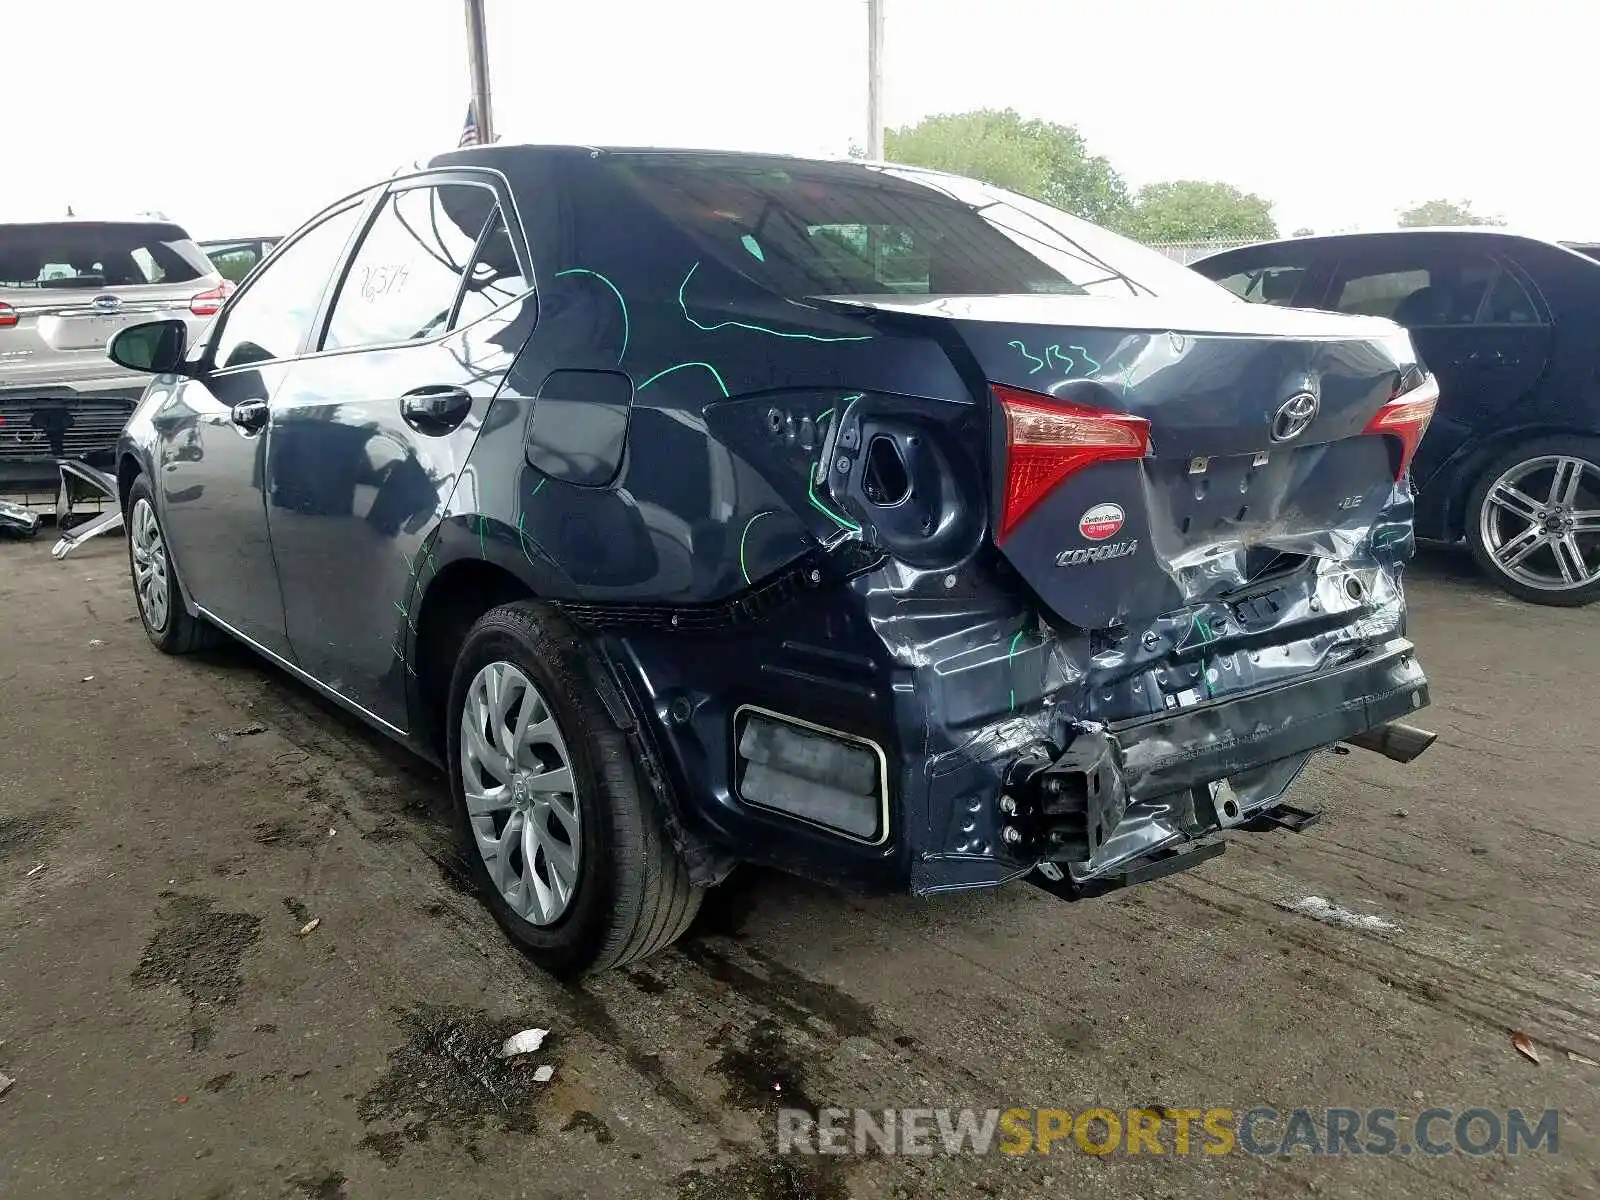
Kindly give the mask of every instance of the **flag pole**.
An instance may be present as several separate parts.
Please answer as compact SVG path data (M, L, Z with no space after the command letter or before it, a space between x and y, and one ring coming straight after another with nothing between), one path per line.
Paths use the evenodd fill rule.
M868 20L868 95L867 112L868 130L867 159L881 161L884 156L883 74L884 0L867 0Z
M478 141L482 144L491 144L495 139L491 106L489 64L484 0L465 0L468 41L468 51L474 113Z

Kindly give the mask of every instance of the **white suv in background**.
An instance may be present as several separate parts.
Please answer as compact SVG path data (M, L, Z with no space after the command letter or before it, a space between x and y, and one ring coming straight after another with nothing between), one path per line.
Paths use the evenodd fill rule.
M46 221L0 223L0 494L55 489L58 457L81 458L97 466L108 466L116 439L149 379L126 373L106 356L107 340L125 325L177 316L189 324L192 342L234 288L182 227L162 219L104 220L71 218Z

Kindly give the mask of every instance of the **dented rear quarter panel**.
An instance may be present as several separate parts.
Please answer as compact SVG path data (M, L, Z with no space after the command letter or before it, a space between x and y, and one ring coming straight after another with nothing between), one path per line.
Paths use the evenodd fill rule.
M631 198L587 151L497 160L492 148L471 156L500 166L518 191L538 284L538 320L492 404L428 554L434 576L471 559L497 564L591 633L662 763L670 803L687 837L736 857L861 887L929 891L994 884L1028 871L1034 858L1005 851L996 800L1012 763L1031 747L1059 752L1086 730L1299 679L1404 636L1400 566L1411 552L1409 489L1394 479L1382 438L1351 438L1414 358L1404 335L1384 321L1319 337L1246 335L1252 311L1219 295L1218 309L1088 301L1069 337L1023 320L982 320L954 335L919 315L771 295L740 270L741 245L711 246ZM886 752L892 778L888 837L863 843L743 804L733 792L733 713L750 704L872 739ZM1061 487L1002 555L991 540L1004 431L987 391L988 379L1151 415L1153 457L1091 468ZM1258 396L1263 431L1285 384L1312 379L1323 391L1322 448L1223 480L1215 495L1194 497L1186 463L1193 454L1236 457L1256 448L1238 432L1240 396ZM1086 507L1109 499L1133 515L1139 553L1073 570L1056 565ZM863 493L862 452L879 435L895 440L914 485L905 503L876 509ZM1303 557L1297 573L1249 620L1236 606L1264 554ZM1193 835L1195 816L1161 812L1146 819L1133 851ZM1259 804L1273 802L1304 762L1303 754L1256 783ZM1384 480L1346 508L1344 477ZM1349 574L1362 579L1359 599L1344 589Z

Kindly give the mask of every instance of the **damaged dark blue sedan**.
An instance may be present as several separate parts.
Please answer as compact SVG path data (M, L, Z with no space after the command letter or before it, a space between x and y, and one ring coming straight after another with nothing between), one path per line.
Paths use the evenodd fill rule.
M139 613L155 646L179 654L228 634L447 770L464 844L488 905L511 937L546 968L565 974L621 965L673 942L705 894L739 863L766 864L857 889L931 894L1027 880L1071 898L1189 867L1220 849L1218 831L1306 824L1285 793L1313 754L1345 742L1409 761L1433 736L1400 721L1427 703L1428 685L1407 635L1401 573L1414 548L1408 467L1438 396L1406 333L1388 320L1254 307L1153 252L1033 201L957 176L899 166L720 153L495 145L458 150L336 202L276 247L194 344L181 322L152 321L116 335L111 357L155 376L120 442L117 467Z

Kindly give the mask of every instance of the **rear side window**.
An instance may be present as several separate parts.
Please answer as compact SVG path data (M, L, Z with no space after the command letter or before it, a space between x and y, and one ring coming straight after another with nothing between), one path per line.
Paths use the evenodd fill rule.
M334 304L323 346L324 350L401 343L437 336L446 330L463 279L486 221L497 208L493 190L467 183L412 187L387 195L354 254Z
M1409 328L1489 324L1526 324L1539 322L1538 312L1522 284L1497 261L1482 253L1433 250L1355 264L1341 271L1334 306L1338 311L1388 317Z
M51 290L88 289L101 290L126 286L193 282L213 273L212 263L181 227L166 223L148 222L64 222L0 225L0 287Z
M530 287L518 262L502 211L497 208L484 232L471 267L465 278L460 305L454 326L464 326L485 316L528 291Z
M1040 203L975 181L905 168L662 154L610 155L606 168L641 200L698 240L705 250L786 297L863 294L1052 294L1112 296L1202 294L1214 302L1225 296L1199 274L1129 240Z

